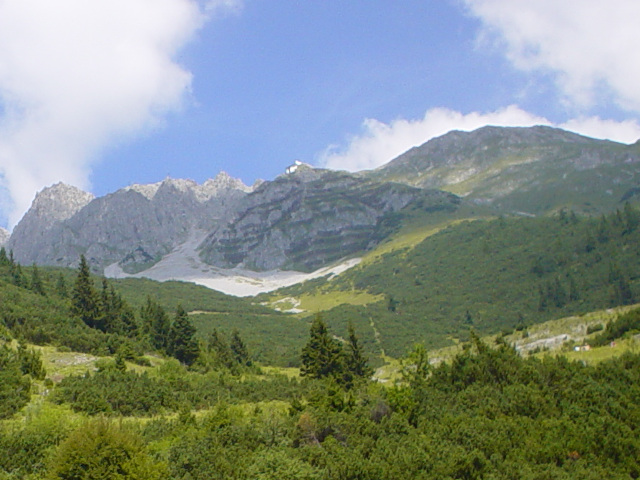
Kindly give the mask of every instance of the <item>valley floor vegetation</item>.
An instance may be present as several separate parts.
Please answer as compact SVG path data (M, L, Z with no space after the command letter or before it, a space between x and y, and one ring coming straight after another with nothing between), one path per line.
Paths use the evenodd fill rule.
M591 366L557 357L522 358L507 344L488 345L475 336L451 362L431 367L424 347L416 347L405 360L402 381L387 386L353 374L345 376L350 353L331 338L319 318L306 346L322 344L320 355L308 360L309 367L302 378L290 378L245 366L235 372L225 367L202 374L172 359L142 375L112 359L98 366L98 371L65 378L46 395L40 391L22 413L9 415L0 428L0 479L404 479L514 479L637 478L640 471L640 440L636 434L640 425L640 355L631 353Z
M220 479L549 479L634 479L640 477L640 354L631 351L596 364L568 360L565 356L522 356L500 336L489 343L474 332L488 330L488 324L475 310L461 315L468 329L459 354L434 366L423 342L404 352L397 381L379 382L373 376L370 334L360 335L372 321L381 326L386 315L401 319L394 311L410 312L418 308L408 289L389 292L380 318L371 310L344 317L338 329L335 309L306 319L269 312L269 308L223 297L198 301L184 297L184 304L153 293L152 284L141 281L137 298L126 291L137 288L94 277L84 256L75 271L20 266L5 249L0 249L0 480L161 479L199 480ZM630 268L636 260L637 211L631 209L597 223L568 216L548 220L549 232L559 224L583 245L554 249L546 258L532 252L526 278L536 279L529 306L545 320L570 305L589 305L586 292L599 292L595 302L616 305L633 303L637 280ZM295 370L267 365L257 358L242 329L208 328L204 333L193 320L199 307L213 315L231 310L271 320L296 321L300 326ZM640 309L632 309L592 331L593 344L603 345L639 333ZM489 252L497 252L501 247L493 232L514 236L516 220L508 220L498 231L491 221L483 238ZM416 265L392 275L415 282L427 282ZM577 267L590 258L596 276L586 278ZM556 277L565 293L562 307L554 300ZM623 252L609 262L605 252L620 243ZM385 275L385 263L376 263L370 275ZM51 352L69 357L65 364L51 359ZM578 297L571 300L571 277L575 280ZM461 225L461 236L470 235L471 225ZM510 320L496 323L496 330L512 324ZM442 233L450 244L452 231ZM371 282L372 292L382 284ZM380 327L386 339L393 335ZM174 284L158 288L184 288Z

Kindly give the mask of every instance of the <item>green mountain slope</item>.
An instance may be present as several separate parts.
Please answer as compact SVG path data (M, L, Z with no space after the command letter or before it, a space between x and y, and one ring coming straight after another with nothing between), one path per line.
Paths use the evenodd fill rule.
M424 342L433 347L445 345L456 339L467 339L470 327L484 334L531 324L555 318L633 302L640 292L640 231L638 227L639 211L627 206L623 211L598 219L583 218L570 214L538 218L501 218L488 221L479 220L454 224L428 237L416 245L390 251L333 279L292 290L285 289L278 294L302 298L306 295L319 299L332 296L332 292L365 292L380 300L364 305L343 305L328 309L324 314L328 322L342 335L347 321L352 321L362 334L370 353L401 356L413 342Z
M245 341L254 361L275 365L296 364L299 351L308 329L308 323L245 299L227 295L187 282L160 282L134 278L108 281L124 304L126 310L140 330L142 323L142 310L148 298L165 310L171 319L179 304L188 311L191 321L197 329L198 339L205 342L214 329L228 341L236 329ZM2 264L0 268L0 335L39 345L48 345L99 355L114 353L123 346L139 355L154 350L143 332L127 335L89 327L72 312L71 295L77 272L71 269L47 267L19 267ZM93 280L96 291L102 292L102 280L96 276ZM33 284L34 270L40 282L40 291L35 290Z
M504 211L514 211L535 214L553 211L564 207L591 214L611 211L616 208L621 200L626 200L638 193L640 184L640 143L629 145L589 138L554 128L539 126L524 128L485 127L472 132L452 132L412 149L384 166L366 175L372 179L402 182L414 186L443 189L477 202L489 204Z

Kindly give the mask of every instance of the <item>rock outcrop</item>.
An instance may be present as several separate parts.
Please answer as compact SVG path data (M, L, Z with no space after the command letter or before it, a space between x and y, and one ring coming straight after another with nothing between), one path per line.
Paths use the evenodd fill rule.
M310 271L347 256L370 249L388 234L383 221L390 214L396 212L419 198L427 200L434 209L455 209L459 199L453 195L437 191L429 191L389 182L373 183L349 174L299 166L294 173L278 177L274 182L266 182L245 198L236 216L227 224L222 225L208 236L201 246L201 257L206 263L227 268L238 267L259 270L288 269L302 271Z

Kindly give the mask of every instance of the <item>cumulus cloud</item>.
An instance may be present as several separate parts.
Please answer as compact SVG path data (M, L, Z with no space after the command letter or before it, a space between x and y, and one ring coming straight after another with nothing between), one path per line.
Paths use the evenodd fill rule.
M640 2L625 0L562 0L465 0L468 10L483 22L483 38L497 40L505 49L508 57L515 67L525 71L540 71L553 74L557 84L569 102L579 107L589 107L598 102L613 100L621 108L635 112L640 111L640 64L635 60L637 47L640 43L640 30L637 25L640 14Z
M350 139L345 147L331 146L319 155L318 162L322 167L339 170L356 171L377 168L413 147L421 145L431 139L442 135L452 130L471 131L486 125L503 126L526 126L541 125L554 126L592 137L612 140L624 143L631 143L640 138L640 124L635 121L618 122L610 120L603 120L597 117L586 117L559 124L554 124L545 118L529 113L514 105L493 112L485 113L474 112L466 114L444 108L429 109L422 119L414 120L399 119L387 124L374 119L368 119L364 121L361 134Z
M1 205L2 214L8 216L10 227L16 223L29 206L34 194L43 187L60 180L88 189L88 179L91 167L101 150L110 142L156 126L167 112L179 109L188 95L192 75L176 62L175 56L207 19L208 11L216 11L218 6L238 4L229 0L210 1L202 5L194 0L9 0L0 1L0 186L12 201Z

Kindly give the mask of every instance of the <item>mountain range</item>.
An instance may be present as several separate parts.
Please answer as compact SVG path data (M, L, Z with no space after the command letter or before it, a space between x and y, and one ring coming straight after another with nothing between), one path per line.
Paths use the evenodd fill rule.
M361 255L379 245L402 225L408 213L419 211L422 216L455 214L462 208L476 208L481 215L543 215L566 208L591 215L609 212L640 194L640 143L629 145L589 138L550 127L511 128L486 127L470 132L452 132L410 150L377 170L351 173L317 169L301 163L275 179L248 186L222 172L201 185L191 180L168 179L152 185L133 185L99 198L61 182L41 191L5 243L17 261L26 264L74 266L84 254L94 271L113 276L131 275L195 280L242 272L247 282L283 271L312 272ZM0 231L0 244L7 234Z

